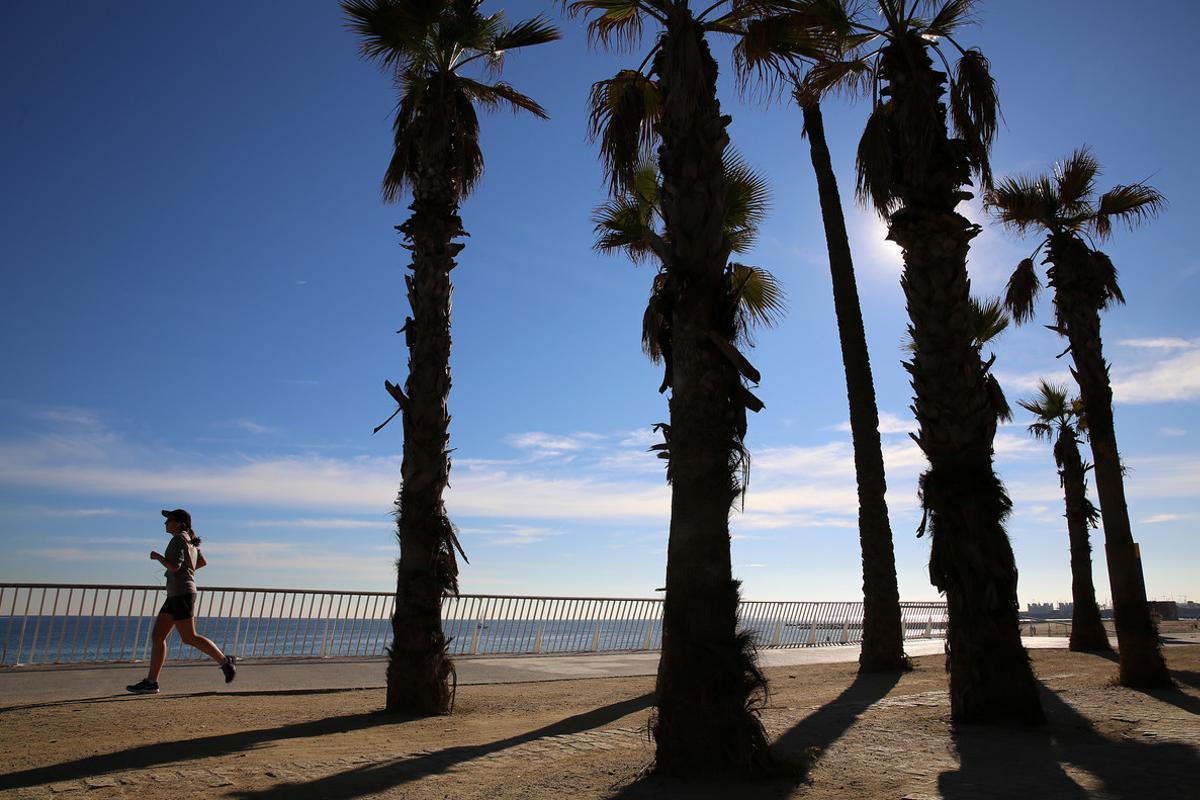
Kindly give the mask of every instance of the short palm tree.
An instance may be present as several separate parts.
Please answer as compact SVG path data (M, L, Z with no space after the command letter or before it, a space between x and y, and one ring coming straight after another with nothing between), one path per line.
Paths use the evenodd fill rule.
M1069 648L1078 651L1111 651L1109 640L1101 619L1093 585L1089 529L1097 528L1101 514L1087 497L1086 473L1091 467L1082 460L1078 446L1085 432L1081 400L1068 398L1068 388L1042 380L1037 395L1029 400L1017 401L1020 406L1034 415L1034 422L1029 425L1028 431L1039 440L1053 441L1053 452L1064 494L1071 559L1073 612Z
M470 66L486 65L495 76L503 64L503 52L556 40L559 32L541 17L509 25L502 14L483 15L479 0L342 0L350 28L360 36L362 53L394 76L400 92L394 127L394 150L383 181L383 196L390 202L410 191L412 215L398 228L413 259L405 279L411 311L402 328L409 353L409 375L403 388L384 382L402 417L404 437L401 486L396 511L400 549L392 640L387 671L387 710L399 714L446 714L453 705L453 667L441 621L441 601L445 594L457 593L456 531L442 501L450 470L447 402L450 388L450 274L464 245L453 240L465 235L458 212L459 204L475 185L483 166L476 107L492 109L505 106L546 118L541 106L506 83L476 80L466 74Z
M914 352L906 367L911 374L919 433L914 437L930 462L919 484L931 538L930 578L947 599L949 620L947 643L952 718L959 722L1040 721L1044 718L1033 673L1019 637L1015 562L1004 524L1012 505L994 469L992 445L998 423L987 368L976 351L966 262L970 242L981 229L956 212L974 175L986 186L990 182L989 151L997 127L998 103L987 60L979 50L963 48L955 38L977 4L971 0L876 0L877 20L855 16L858 4L843 0L800 0L798 4L838 46L803 77L798 91L811 100L840 89L867 90L875 100L857 152L858 196L888 222L889 237L903 248L904 268L901 281L910 317ZM953 71L946 50L958 56ZM954 75L936 70L935 59Z
M1032 255L1020 263L1009 281L1006 302L1018 324L1032 317L1040 283L1032 260L1044 247L1047 281L1054 291L1055 331L1068 339L1087 422L1106 543L1106 553L1120 658L1119 681L1125 686L1160 687L1172 684L1158 641L1156 624L1147 606L1143 576L1130 525L1114 425L1111 386L1100 333L1100 311L1124 300L1111 259L1092 244L1110 237L1115 220L1132 226L1155 216L1166 206L1162 194L1147 184L1120 185L1097 197L1094 183L1100 172L1099 162L1083 147L1057 166L1052 176L1024 177L1003 180L987 196L987 204L1001 222L1021 233L1035 231L1043 237Z
M644 159L654 156L661 181L658 191L663 233L647 243L663 265L656 305L669 328L670 352L663 352L671 418L660 451L668 458L672 496L662 648L657 685L657 707L653 724L657 770L684 774L759 771L769 763L766 737L757 713L764 685L747 636L737 634L738 584L732 577L728 514L744 486L746 411L763 407L742 381L757 382L759 374L737 349L739 289L730 279L729 183L724 166L730 118L722 114L716 90L717 66L708 44L709 33L740 35L742 24L763 5L723 0L696 13L687 0L563 0L570 13L588 16L590 37L604 46L636 45L646 25L657 27L656 41L638 68L625 70L592 86L590 126L611 184L617 194L630 188Z

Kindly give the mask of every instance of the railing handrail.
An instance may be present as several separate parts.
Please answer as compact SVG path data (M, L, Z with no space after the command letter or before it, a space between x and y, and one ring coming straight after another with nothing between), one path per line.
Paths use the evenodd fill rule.
M395 599L394 593L350 590L206 586L199 589L195 613L208 635L228 652L250 658L370 657L384 654L391 642ZM660 649L665 598L537 596L528 595L464 594L443 599L442 626L453 656L654 651ZM145 659L150 651L150 633L165 587L160 584L105 584L0 582L0 665L39 663L128 663ZM862 601L743 600L739 606L739 629L751 632L763 647L806 647L859 642L863 633L864 605ZM914 601L899 603L904 637L941 635L946 625L945 603ZM168 641L171 659L192 660L202 657L175 637Z
M241 592L294 593L318 595L359 596L394 596L396 591L351 590L231 586L215 586L203 585L198 587L198 591L221 592ZM507 600L518 599L560 601L566 600L585 601L662 602L663 597L555 595L519 595L463 593L452 597L463 599L496 599ZM0 582L0 588L39 589L81 589L153 591L165 591L165 584L100 584L78 583L8 582ZM776 603L796 604L862 603L862 600L778 600L745 598L739 601L743 604ZM944 606L946 601L932 600L900 601L900 606L911 607L923 605Z

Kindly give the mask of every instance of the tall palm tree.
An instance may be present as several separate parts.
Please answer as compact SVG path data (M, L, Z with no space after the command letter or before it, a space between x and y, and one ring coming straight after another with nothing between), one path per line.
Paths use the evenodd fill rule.
M800 103L818 189L832 281L834 305L846 381L859 506L859 533L862 556L864 608L860 672L889 671L912 668L904 649L892 532L886 502L886 483L877 404L853 264L839 192L828 148L819 101Z
M1029 400L1017 401L1020 406L1033 414L1035 418L1028 428L1029 432L1038 439L1053 440L1053 452L1064 494L1071 558L1073 611L1069 648L1073 650L1111 652L1111 647L1097 605L1092 577L1091 550L1089 530L1098 526L1100 513L1087 497L1086 473L1091 467L1083 461L1078 447L1086 428L1082 414L1082 403L1078 398L1068 399L1067 387L1041 380L1037 396Z
M1124 300L1111 259L1091 243L1109 238L1114 220L1134 225L1157 215L1165 206L1165 198L1154 188L1144 183L1120 185L1097 197L1095 183L1101 167L1087 148L1081 148L1056 167L1052 176L1024 177L1003 180L987 196L987 204L1004 224L1020 232L1036 231L1043 236L1033 255L1045 248L1047 283L1054 289L1055 331L1067 338L1086 416L1105 536L1107 561L1120 656L1119 681L1125 686L1158 687L1172 685L1158 640L1157 627L1147 605L1145 587L1137 549L1132 536L1114 424L1108 365L1103 356L1099 312ZM1031 319L1040 285L1032 257L1022 260L1009 281L1006 302L1018 323Z
M729 280L729 184L723 164L730 118L722 114L716 91L717 65L708 46L709 33L739 34L740 25L757 11L755 3L717 2L696 13L687 0L563 0L570 14L589 16L589 35L603 46L636 45L646 24L659 29L653 46L637 69L627 69L592 86L591 127L612 187L619 192L632 186L640 163L656 148L662 233L647 243L664 266L656 304L670 328L670 350L663 353L671 422L662 429L668 440L656 446L668 460L672 491L662 649L657 682L657 707L653 726L658 770L678 773L755 772L768 765L766 737L757 713L765 683L755 663L749 636L737 634L738 582L732 578L728 516L732 504L744 488L746 412L763 406L742 381L758 382L760 374L736 348L739 308L738 287Z
M904 267L901 282L910 316L914 353L905 367L911 373L919 433L914 437L930 463L919 484L926 517L922 524L931 534L930 578L946 594L949 620L947 643L952 718L959 722L1040 721L1044 718L1033 673L1019 637L1017 606L1017 569L1004 524L1012 505L993 467L993 442L998 423L987 370L975 346L966 261L970 242L981 229L956 212L974 173L985 186L990 183L989 151L997 126L998 104L987 60L979 50L963 48L954 38L975 7L973 0L877 0L878 20L857 18L849 0L812 0L799 4L819 18L831 37L855 44L846 57L836 52L806 73L799 90L813 99L839 88L867 86L875 99L857 153L858 196L888 222L889 237L903 248ZM953 76L934 69L934 58L951 72L945 51L951 47L958 57ZM951 138L946 123L951 122L957 135Z
M350 28L361 37L361 52L393 75L400 92L394 127L394 150L383 181L384 199L395 202L406 191L411 193L410 218L398 227L413 258L405 279L411 312L402 329L409 353L409 375L403 388L385 381L385 387L397 403L404 434L401 489L395 505L400 553L387 676L386 710L397 714L447 714L453 705L453 667L441 621L441 598L458 592L456 552L463 553L442 499L450 471L448 415L451 294L450 274L464 245L453 240L466 235L457 209L475 185L483 168L476 106L491 110L505 106L546 118L542 106L504 82L473 79L466 74L470 65L485 65L494 77L502 67L504 52L556 40L560 33L541 16L510 25L501 13L483 15L479 0L342 0Z

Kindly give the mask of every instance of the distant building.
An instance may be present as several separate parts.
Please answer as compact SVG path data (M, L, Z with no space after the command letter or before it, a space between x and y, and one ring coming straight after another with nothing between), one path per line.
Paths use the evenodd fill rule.
M1180 618L1178 605L1176 601L1149 601L1148 604L1152 613L1160 620L1174 621Z

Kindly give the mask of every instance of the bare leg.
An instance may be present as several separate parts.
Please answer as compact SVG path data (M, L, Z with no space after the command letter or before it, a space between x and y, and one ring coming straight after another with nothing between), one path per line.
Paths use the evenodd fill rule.
M156 684L166 659L166 651L165 642L175 623L174 618L168 614L159 614L156 619L151 633L152 645L150 666L147 679Z
M219 664L225 662L225 656L219 648L212 641L196 632L194 617L182 620L176 620L174 624L184 643L201 651Z

